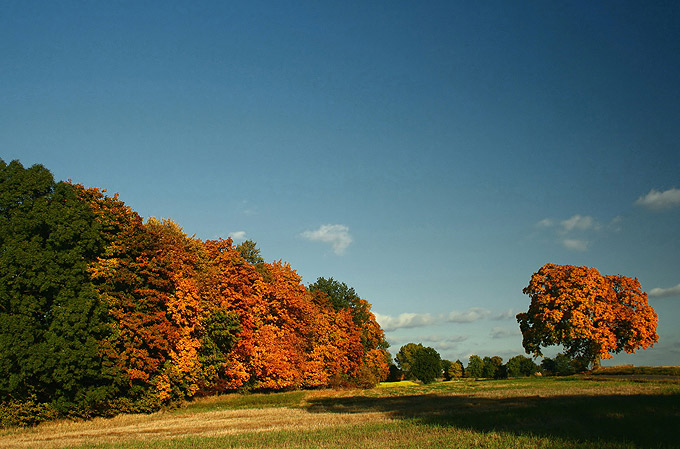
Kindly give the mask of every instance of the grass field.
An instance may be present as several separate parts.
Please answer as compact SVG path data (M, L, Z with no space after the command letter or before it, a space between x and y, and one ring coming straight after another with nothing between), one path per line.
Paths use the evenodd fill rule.
M424 386L411 383L386 384L372 390L343 390L301 391L270 394L230 395L200 399L175 410L148 415L125 415L110 419L96 419L91 421L47 423L34 428L5 430L0 433L0 448L114 448L137 449L182 448L212 449L223 448L336 448L359 447L384 448L577 448L680 448L680 382L676 379L606 379L574 377L445 382Z

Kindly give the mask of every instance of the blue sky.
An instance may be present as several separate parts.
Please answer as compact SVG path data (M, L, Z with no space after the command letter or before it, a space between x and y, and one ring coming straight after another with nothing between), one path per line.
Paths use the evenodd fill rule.
M659 317L660 342L653 349L616 357L608 364L680 365L680 66L680 6L674 2L572 2L558 5L541 2L316 2L301 1L193 2L37 2L8 0L0 8L0 158L44 165L60 178L114 191L144 217L169 217L202 240L231 236L256 240L266 260L288 260L308 285L321 276L344 281L371 303L395 352L406 342L419 342L435 348L446 358L466 360L470 354L512 356L523 352L515 314L527 310L530 299L521 293L533 273L547 262L597 267L603 273L638 277Z

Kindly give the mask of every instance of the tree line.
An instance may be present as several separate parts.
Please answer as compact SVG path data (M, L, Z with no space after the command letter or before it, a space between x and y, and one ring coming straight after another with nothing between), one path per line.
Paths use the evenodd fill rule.
M388 375L388 345L368 303L343 283L325 277L306 287L294 269L286 261L265 262L252 240L235 245L231 239L203 240L188 235L170 219L144 219L116 196L108 196L105 190L55 180L49 170L39 164L25 169L19 161L0 162L0 403L2 408L28 420L45 416L105 416L128 411L152 411L170 403L198 395L247 389L278 390L348 385L364 387L373 386Z
M567 376L587 371L588 367L581 358L569 356L563 353L558 353L554 358L548 357L543 357L539 365L533 359L520 354L512 357L504 364L501 356L488 356L482 357L472 354L469 358L465 366L461 360L452 361L442 358L434 348L425 347L421 344L409 343L401 347L394 360L396 363L390 365L390 371L387 381L395 382L403 380L416 380L427 384L438 380L447 381L461 379L501 379L521 377L542 376Z

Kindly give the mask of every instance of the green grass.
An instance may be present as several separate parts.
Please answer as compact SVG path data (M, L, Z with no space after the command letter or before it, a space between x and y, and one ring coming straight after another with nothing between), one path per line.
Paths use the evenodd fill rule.
M663 367L637 367L630 365L625 365L621 366L603 367L592 373L594 375L634 375L657 376L680 376L680 367L675 366Z
M415 422L403 421L394 423L362 425L313 431L302 431L241 434L227 437L207 438L190 438L166 441L146 442L135 442L124 444L83 446L77 449L174 449L279 448L327 448L331 449L360 448L425 448L429 449L462 448L513 449L636 449L640 447L634 444L617 441L585 441L581 442L567 439L529 435L518 435L494 431L482 433L468 429L456 429L440 426L423 426Z
M354 447L387 448L478 448L503 449L526 448L605 449L647 449L680 448L680 380L668 381L568 377L446 382L423 385L408 383L381 386L370 390L290 392L269 394L229 395L195 401L166 415L177 417L205 415L208 420L212 411L239 409L293 409L305 416L305 423L293 429L256 431L217 436L204 435L182 436L172 439L143 438L127 442L80 445L77 449L174 449L262 448L341 448ZM317 426L315 416L324 417L339 416L341 424L323 427ZM359 419L343 421L344 417L355 417ZM379 415L382 420L368 419Z

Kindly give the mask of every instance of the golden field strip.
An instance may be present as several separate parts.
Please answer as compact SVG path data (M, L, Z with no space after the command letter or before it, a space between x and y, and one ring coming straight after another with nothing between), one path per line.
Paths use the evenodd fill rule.
M371 390L320 390L265 394L229 395L199 399L177 409L146 415L122 415L114 418L77 422L65 421L46 423L33 428L4 429L0 434L0 448L175 448L298 447L302 448L325 447L401 447L570 448L680 448L680 382L677 378L621 380L575 377L445 382L424 386L411 383L384 384Z

